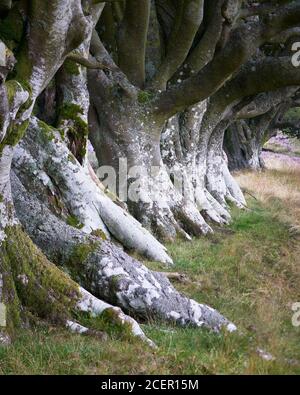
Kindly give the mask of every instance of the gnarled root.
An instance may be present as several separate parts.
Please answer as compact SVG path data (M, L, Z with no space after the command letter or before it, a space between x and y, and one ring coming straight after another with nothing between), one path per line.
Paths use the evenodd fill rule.
M66 326L73 332L83 333L95 335L99 338L100 333L85 327L74 321L74 317L78 317L78 313L87 312L94 316L99 316L103 314L114 322L124 326L130 335L140 338L153 347L153 342L147 338L136 321L123 313L121 309L101 301L82 288L56 266L48 260L19 226L6 227L6 238L0 248L0 297L1 305L0 344L9 344L14 336L17 329L29 320L41 319L52 324ZM102 335L102 339L106 337Z
M183 190L178 190L171 180L163 163L161 163L158 174L150 176L145 176L144 181L142 178L136 191L137 201L133 201L129 202L129 206L134 215L143 225L151 230L161 239L171 241L179 237L190 240L192 236L197 236L209 233L212 231L209 225L207 224L192 200Z
M108 239L111 235L126 247L134 250L147 257L170 265L172 261L168 255L164 246L155 239L140 223L121 207L117 205L103 192L92 178L88 167L81 166L65 145L58 131L43 124L33 117L25 137L15 151L13 166L16 172L24 184L38 197L44 201L53 211L53 200L61 211L65 210L70 217L76 219L78 225L87 233L96 232L104 234Z
M237 182L230 173L226 162L224 158L220 156L214 157L214 159L212 164L208 166L207 177L207 186L208 190L218 203L226 209L226 200L235 204L238 208L243 208L247 206L247 204L242 192Z
M16 209L19 217L26 230L35 242L51 260L63 266L81 285L95 296L120 307L130 314L145 319L152 317L171 322L175 322L180 325L192 325L198 327L206 327L216 331L223 327L234 330L235 326L219 313L208 306L199 303L184 296L174 289L167 277L160 273L151 271L109 241L100 239L86 234L79 230L67 225L54 215L40 202L25 190L15 176L13 182L15 193L14 197Z

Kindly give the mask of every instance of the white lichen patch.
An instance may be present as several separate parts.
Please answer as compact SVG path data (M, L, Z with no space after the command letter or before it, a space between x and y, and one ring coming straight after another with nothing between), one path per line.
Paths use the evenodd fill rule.
M81 325L73 321L68 320L66 323L66 327L73 333L83 334L88 332L89 330L88 328Z
M181 316L178 312L174 311L172 311L169 313L168 314L169 317L174 319L176 320L180 318Z
M195 322L197 325L200 324L202 325L202 321L200 320L202 316L202 309L200 304L191 299L190 301L191 309L193 314L193 318Z
M106 258L106 257L101 260L101 266L102 266L101 270L101 274L108 278L122 275L123 276L129 276L121 266L117 266L117 268L112 261L108 258Z
M23 284L21 285L27 286L29 281L27 275L25 274L21 274L17 276L18 280Z
M231 334L231 332L235 332L237 329L237 328L233 323L229 323L226 328L227 328L227 329Z

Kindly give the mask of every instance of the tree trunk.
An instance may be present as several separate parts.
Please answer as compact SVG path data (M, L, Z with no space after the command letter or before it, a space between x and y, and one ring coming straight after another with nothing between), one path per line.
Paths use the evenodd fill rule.
M87 233L101 234L108 239L111 235L126 247L136 251L150 259L170 264L173 262L168 255L165 248L125 210L113 202L97 184L90 167L86 164L82 166L67 148L60 134L56 129L47 127L38 120L33 118L29 127L27 134L16 150L14 158L14 168L20 178L38 198L42 199L53 212L63 217L65 221L80 228Z
M263 143L261 133L257 130L249 126L247 122L242 120L243 121L238 121L233 124L226 130L224 144L224 149L227 155L229 169L233 171L238 170L247 169L258 170L264 168L264 163L261 157L262 147Z
M185 195L207 221L212 221L219 224L227 223L230 219L230 215L227 211L213 196L207 189L208 155L208 148L212 127L206 121L206 103L204 102L191 108L179 116L174 117L169 122L162 136L162 149L164 160L169 169L175 168L181 174L184 181L183 189Z
M70 51L77 47L84 38L91 27L91 20L84 17L80 1L48 2L46 10L38 0L31 2L28 18L27 40L21 50L16 69L16 80L5 81L8 73L13 67L15 62L11 52L1 43L1 49L5 47L4 58L5 64L1 65L0 89L2 96L0 120L1 124L0 137L0 282L0 342L7 345L14 336L17 328L31 321L43 319L56 324L61 324L73 330L86 333L90 330L73 321L73 317L78 317L78 313L87 312L96 316L108 311L113 311L114 319L125 326L130 333L147 340L142 331L134 320L124 315L122 311L102 302L81 288L46 258L20 226L15 212L11 193L10 170L15 147L26 131L35 101L59 68ZM51 128L47 128L47 140L51 135ZM103 5L94 6L100 11ZM40 180L47 184L48 178Z
M177 190L172 183L166 167L162 161L160 146L160 138L164 123L161 119L153 117L147 110L146 104L149 99L149 93L137 90L130 96L120 91L118 95L113 97L105 95L104 77L98 72L89 71L89 89L91 97L92 107L90 111L90 127L91 133L90 138L93 145L100 165L104 166L104 170L112 169L119 181L117 192L120 199L125 200L131 213L149 230L163 240L174 240L177 235L189 239L189 234L196 235L207 233L209 229L196 207Z
M215 199L226 208L226 200L235 203L238 207L242 208L246 206L246 201L237 183L229 172L228 168L226 155L223 150L224 131L228 123L226 121L220 123L215 129L210 138L208 146L207 161L207 174L206 172L207 186L208 190Z

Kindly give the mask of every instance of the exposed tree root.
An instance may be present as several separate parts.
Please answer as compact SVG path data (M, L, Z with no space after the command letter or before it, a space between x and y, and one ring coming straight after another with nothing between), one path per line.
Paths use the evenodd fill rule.
M63 267L79 283L97 297L122 308L127 312L141 318L146 319L150 317L176 323L183 326L188 325L199 327L203 326L217 331L224 327L234 331L235 326L214 309L190 299L177 292L164 274L151 271L109 241L100 239L85 233L66 224L50 212L48 208L26 191L14 175L13 180L15 205L19 218L28 233L34 241L50 259Z
M78 225L87 233L99 231L107 237L111 235L129 249L133 249L153 260L171 264L172 260L168 255L165 247L161 244L135 219L127 212L111 200L98 186L91 177L89 168L81 166L63 142L58 131L40 123L37 119L33 119L29 127L27 135L16 149L13 165L18 175L27 186L31 185L30 190L40 198L45 201L52 210L55 206L53 200L61 207L65 207L67 212L76 220Z
M27 321L35 317L56 325L66 326L72 331L100 336L100 334L73 321L78 317L78 313L88 313L94 317L104 315L115 324L122 325L130 335L140 338L153 347L153 342L147 338L136 321L123 313L119 307L115 307L98 299L77 284L56 266L48 260L19 226L6 228L7 239L2 243L0 250L0 295L1 305L5 312L5 324L0 326L0 342L8 345L18 329Z
M177 237L188 240L191 240L191 236L197 236L210 233L211 229L193 203L181 197L172 184L170 180L166 180L166 185L168 185L168 190L160 197L156 196L155 200L151 200L147 202L140 201L129 205L133 214L142 224L156 235L160 240L169 241L174 241Z

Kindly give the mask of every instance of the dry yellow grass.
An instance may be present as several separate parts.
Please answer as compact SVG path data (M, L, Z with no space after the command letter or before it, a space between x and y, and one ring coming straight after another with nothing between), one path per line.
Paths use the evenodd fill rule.
M260 173L250 171L242 172L236 175L238 181L244 191L249 192L259 200L265 204L271 204L276 199L280 199L286 209L278 213L278 214L283 222L289 223L292 231L293 230L300 233L300 161L292 161L287 157L283 155L272 155L266 159L266 170L259 172Z

